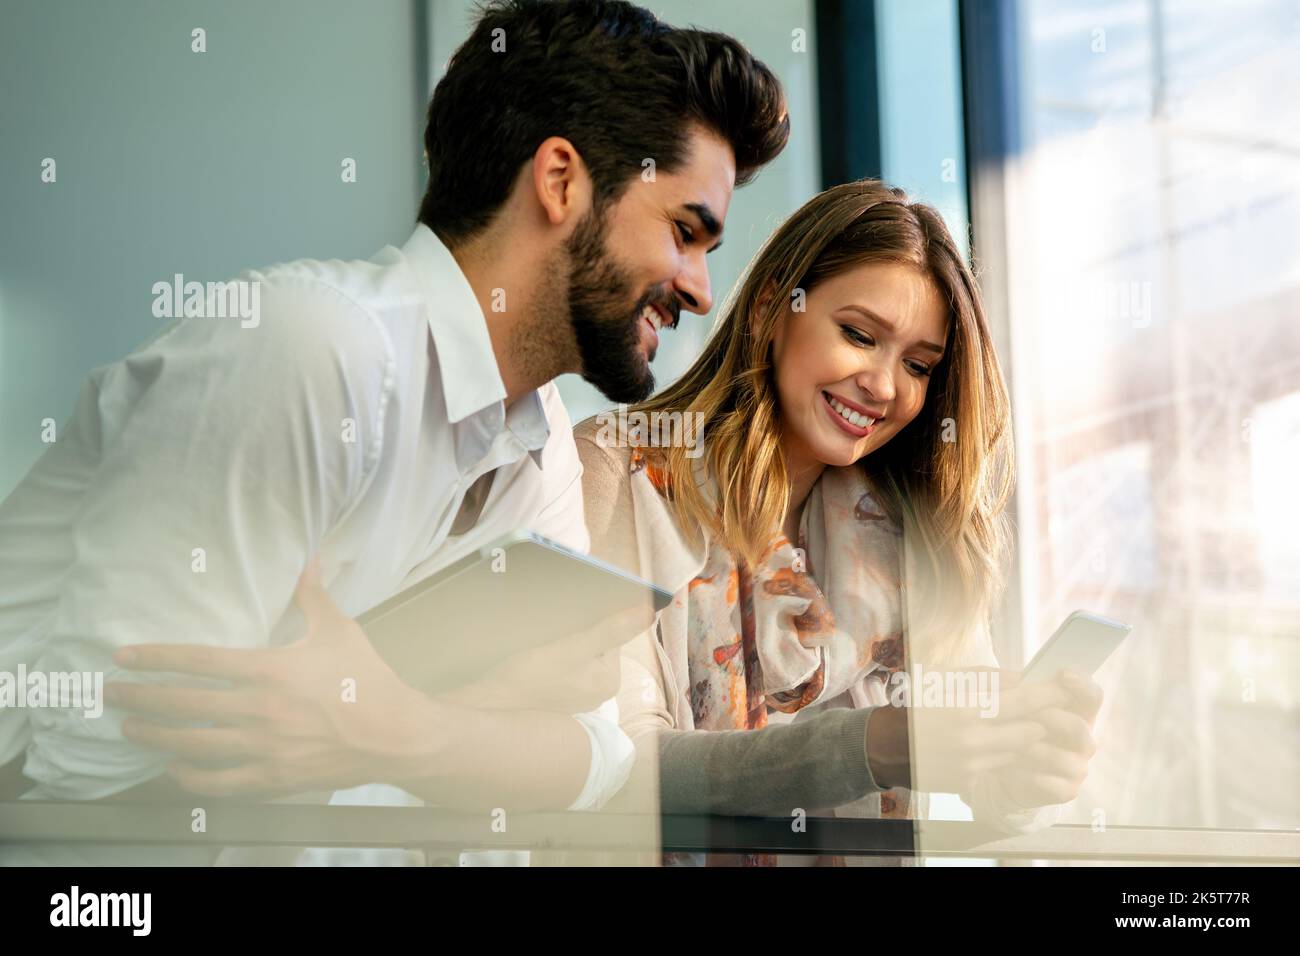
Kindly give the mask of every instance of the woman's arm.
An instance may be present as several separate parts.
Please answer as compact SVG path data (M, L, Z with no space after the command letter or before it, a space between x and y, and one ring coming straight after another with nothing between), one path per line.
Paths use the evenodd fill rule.
M659 735L661 811L671 813L711 813L747 816L787 816L798 810L827 809L844 804L881 789L871 774L866 751L866 727L874 711L835 708L806 720L749 731L665 731Z
M653 631L647 631L622 650L619 704L622 727L637 747L637 761L631 781L616 804L620 810L657 810L668 813L704 813L782 816L800 808L807 810L832 808L881 789L868 758L868 724L883 755L893 708L857 709L837 708L798 722L750 731L677 730L665 697L666 682Z

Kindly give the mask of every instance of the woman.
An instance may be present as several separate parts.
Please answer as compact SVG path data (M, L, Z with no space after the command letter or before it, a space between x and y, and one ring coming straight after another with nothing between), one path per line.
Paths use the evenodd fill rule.
M1016 833L1046 825L1078 791L1094 748L1090 732L1101 690L1084 679L1001 689L997 717L982 717L970 701L944 700L945 707L897 708L908 667L996 668L987 629L1008 541L1002 514L1013 476L1007 396L974 279L936 211L874 180L835 186L803 205L764 245L699 359L678 382L629 412L617 429L602 415L576 428L593 555L636 571L676 595L655 626L624 650L620 718L641 754L631 800L655 773L662 811L778 815L833 806L850 815L924 817L910 789L961 793L982 821ZM689 415L700 416L703 448L665 442L657 425Z

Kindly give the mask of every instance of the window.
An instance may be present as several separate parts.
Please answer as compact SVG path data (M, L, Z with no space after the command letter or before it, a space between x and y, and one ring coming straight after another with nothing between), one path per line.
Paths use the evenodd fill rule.
M1300 5L1286 0L1225 4L1204 0L996 0L963 5L963 31L975 244L1007 353L1018 444L1019 613L1026 656L1076 607L1134 623L1133 635L1099 675L1110 699L1088 785L1065 819L1131 824L1255 828L1296 828L1300 768L1300 510L1295 491L1300 470Z

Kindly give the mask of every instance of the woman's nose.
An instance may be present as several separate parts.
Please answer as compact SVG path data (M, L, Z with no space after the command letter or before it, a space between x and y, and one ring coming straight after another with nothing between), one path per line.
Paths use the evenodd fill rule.
M893 400L896 393L892 375L885 369L873 363L870 367L866 368L856 377L855 381L865 394L875 401L884 404Z

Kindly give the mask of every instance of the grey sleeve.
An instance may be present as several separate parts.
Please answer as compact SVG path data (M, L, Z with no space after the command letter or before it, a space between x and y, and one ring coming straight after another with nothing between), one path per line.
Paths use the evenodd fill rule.
M806 720L754 730L714 731L661 731L658 738L661 805L663 813L712 813L743 816L784 816L796 809L826 809L847 803L881 789L873 779L866 756L865 743L867 719L872 709L835 708Z

